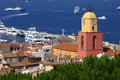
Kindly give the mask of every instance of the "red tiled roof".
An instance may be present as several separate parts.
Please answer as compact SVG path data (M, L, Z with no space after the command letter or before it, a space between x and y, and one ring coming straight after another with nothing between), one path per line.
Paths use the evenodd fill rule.
M115 56L116 53L117 52L108 47L103 47L103 50L107 56Z
M45 62L47 63L43 63L43 66L53 66L53 63L49 62Z
M19 51L16 53L18 57L22 57L26 56L24 52L25 51L20 51L22 50Z
M9 45L8 43L0 43L0 47L10 46Z
M14 53L4 53L3 56L5 58L16 57L18 56Z
M15 48L20 48L20 44L16 43L12 43L11 42L10 47Z
M22 64L26 65L30 65L39 64L39 62L31 62L27 60L23 60L22 63Z
M9 63L10 67L14 67L23 66L25 65L20 62L9 62L8 65Z
M74 43L73 43L64 42L60 44L54 47L54 48L64 50L77 52L78 48L78 45Z
M26 53L26 55L30 58L34 58L34 56L30 53Z
M11 66L9 67L13 67L24 66L30 65L39 64L38 62L32 62L34 63L27 61L29 60L25 60L21 62L11 62L7 63Z

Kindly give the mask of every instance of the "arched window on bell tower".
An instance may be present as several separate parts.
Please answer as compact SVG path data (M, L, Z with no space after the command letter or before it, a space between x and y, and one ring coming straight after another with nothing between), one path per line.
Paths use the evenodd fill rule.
M98 46L97 41L97 37L95 36L93 36L93 49L97 49L97 44Z
M85 37L81 36L81 49L84 49L84 38Z
M95 28L93 25L92 28L93 32Z

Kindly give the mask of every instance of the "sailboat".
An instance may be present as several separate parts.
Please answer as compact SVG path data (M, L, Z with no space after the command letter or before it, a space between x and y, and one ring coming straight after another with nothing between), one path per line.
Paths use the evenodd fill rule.
M75 14L78 14L80 10L79 6L75 6L74 11Z

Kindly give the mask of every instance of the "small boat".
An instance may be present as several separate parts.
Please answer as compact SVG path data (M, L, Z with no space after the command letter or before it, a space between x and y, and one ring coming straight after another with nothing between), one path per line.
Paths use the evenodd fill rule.
M100 16L102 17L98 17L98 19L103 20L104 20L108 19L104 16Z
M25 11L25 9L17 6L18 7L14 8L9 7L4 9L4 10L9 11Z
M74 11L75 14L78 14L80 10L79 6L75 6Z
M119 7L118 5L117 10L120 11L120 6Z

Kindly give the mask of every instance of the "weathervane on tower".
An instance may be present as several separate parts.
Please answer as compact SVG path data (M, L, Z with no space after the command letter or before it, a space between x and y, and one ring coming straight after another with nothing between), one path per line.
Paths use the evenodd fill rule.
M87 10L88 12L92 12L92 6L90 5L88 5Z

